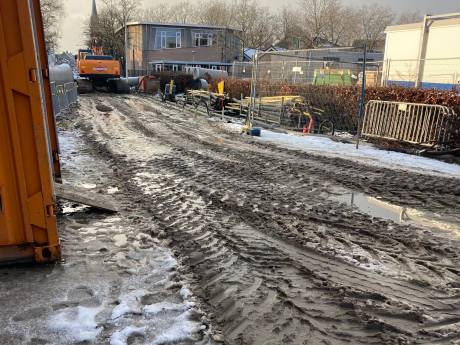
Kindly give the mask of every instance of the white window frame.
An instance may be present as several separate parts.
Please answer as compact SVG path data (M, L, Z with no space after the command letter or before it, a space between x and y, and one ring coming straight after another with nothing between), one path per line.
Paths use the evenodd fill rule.
M167 37L167 33L166 31L162 31L160 32L161 46L160 44L161 49L166 49Z
M176 48L181 48L182 46L182 41L181 36L182 38L181 31L177 31L176 34Z
M176 31L176 36L175 40L176 46L175 48L171 48L167 47L168 37L167 31L160 31L160 38L161 42L160 47L162 49L170 49L181 48L182 46L182 34L180 30Z
M155 70L156 72L160 72L164 69L163 68L162 64L156 64L155 66Z
M194 35L193 46L196 47L208 47L212 46L213 40L213 34L209 33L195 32ZM201 39L205 39L203 38L207 38L207 44L205 45L201 45Z
M179 71L179 66L177 64L173 64L175 65L172 65L172 71L176 72Z
M193 44L194 47L199 47L200 45L200 43L201 33L194 33L194 37Z

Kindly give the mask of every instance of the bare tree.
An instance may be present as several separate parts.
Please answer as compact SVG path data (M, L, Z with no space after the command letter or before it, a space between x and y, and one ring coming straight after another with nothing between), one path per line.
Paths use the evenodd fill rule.
M116 11L120 25L124 25L130 21L134 20L135 18L139 16L139 12L140 0L103 0L107 8L111 7Z
M89 24L87 29L85 31L87 38L87 43L90 48L102 48L103 52L112 55L117 58L120 58L124 56L124 47L123 30L119 31L121 27L122 29L126 23L137 18L139 2L138 0L104 0L102 8L99 11L97 21ZM97 43L97 47L93 46Z
M273 15L271 13L268 8L260 5L254 0L239 0L233 5L235 27L241 31L240 37L245 47L258 48L264 48L272 44L278 30L277 18Z
M310 46L317 46L325 43L331 45L348 45L355 39L351 38L357 33L356 11L349 7L344 6L340 0L298 0L298 13L300 13L302 18L301 22L303 42L310 42Z
M172 22L181 24L192 23L195 21L195 6L191 2L186 0L183 0L179 2L170 6L169 16Z
M311 48L311 41L310 37L304 34L303 28L301 24L301 14L295 9L284 7L278 17L278 42L277 44L281 47L289 49ZM308 38L306 41L306 36Z
M235 21L235 17L233 9L231 2L223 0L203 0L197 4L197 8L194 12L196 18L196 22L200 24L204 24L211 25L227 27L233 26Z
M61 37L60 28L60 24L64 13L63 0L41 0L40 2L44 28L46 48L48 52L54 52L58 49L59 41Z
M383 6L376 4L371 5L366 5L362 6L359 10L359 16L361 19L359 23L359 31L360 39L366 41L368 46L369 50L374 50L378 41L384 38L384 32L387 26L392 24L395 16L393 12L389 7Z
M343 4L338 0L330 0L327 4L326 12L324 15L324 23L321 37L329 44L337 46L351 46L359 31L358 28L358 24L359 20L357 12L352 8L341 5Z
M303 19L304 31L304 35L308 37L312 41L321 37L322 39L325 28L327 21L327 14L328 10L331 6L331 2L336 2L336 0L299 0L299 9L302 15Z
M171 8L168 4L164 3L160 3L154 7L150 7L146 9L142 12L140 16L142 20L153 22L161 23L165 23L172 22L171 9Z
M400 14L396 22L396 24L404 24L415 23L423 21L424 16L419 10L416 10L412 11L407 11Z

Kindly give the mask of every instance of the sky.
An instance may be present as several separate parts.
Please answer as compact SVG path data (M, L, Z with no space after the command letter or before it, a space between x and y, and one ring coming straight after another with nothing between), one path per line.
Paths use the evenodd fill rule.
M65 8L65 15L61 22L62 32L62 37L60 43L60 50L70 51L75 53L79 48L84 48L83 28L91 12L91 0L64 0ZM422 13L436 14L454 12L460 12L460 0L381 0L376 2L382 5L389 5L394 11L399 12L417 9ZM284 5L290 5L294 6L298 0L287 0L283 1L275 0L258 0L263 4L269 6L274 9L277 9ZM372 1L366 0L342 0L346 5L357 6L372 3ZM148 7L152 7L161 0L142 0L144 6ZM169 3L174 2L174 0L163 0Z

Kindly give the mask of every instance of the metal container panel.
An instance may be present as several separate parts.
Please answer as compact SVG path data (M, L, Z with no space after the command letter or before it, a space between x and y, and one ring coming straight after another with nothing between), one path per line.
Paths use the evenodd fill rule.
M0 5L0 262L27 261L45 262L60 259L60 248L54 209L54 197L52 173L53 169L48 130L49 111L51 104L44 87L43 67L40 54L43 43L39 38L36 31L38 0L1 0Z

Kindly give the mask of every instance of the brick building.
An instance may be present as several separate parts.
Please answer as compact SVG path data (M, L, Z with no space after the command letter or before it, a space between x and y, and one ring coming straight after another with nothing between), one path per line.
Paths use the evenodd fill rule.
M238 61L242 59L241 44L237 30L223 27L203 25L175 24L167 24L140 22L127 23L128 31L128 68L131 75L147 74L152 71L162 71L167 70L180 71L188 67L197 66L206 68L228 70L234 61Z

